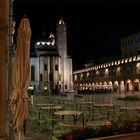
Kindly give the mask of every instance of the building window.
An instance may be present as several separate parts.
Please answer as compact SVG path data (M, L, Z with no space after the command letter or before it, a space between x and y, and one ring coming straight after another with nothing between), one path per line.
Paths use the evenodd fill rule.
M40 74L40 81L43 81L43 76L44 75Z
M125 47L126 45L125 41L124 43L123 41L122 46Z
M49 81L53 81L53 74L49 74Z
M130 75L130 70L128 68L126 71L127 75Z
M133 40L131 38L130 43L130 45L133 45Z
M133 40L131 39L132 40L128 40L128 45L132 45L133 44Z
M55 85L55 89L59 90L58 89L58 85Z
M121 70L119 66L116 70L116 76L120 76L121 74Z
M140 72L140 64L139 62L136 66L137 70L136 68L136 73L139 74Z
M77 78L77 75L74 75L74 79L76 82Z
M138 44L139 42L139 38L136 37L135 40L135 44Z
M65 89L67 89L67 85L65 85Z
M96 76L97 78L101 76L100 75L99 71L96 71Z
M127 42L122 42L122 46L125 47L127 46Z
M124 54L124 58L127 58L127 54Z
M116 70L113 70L112 72L112 76L116 75Z
M131 51L130 53L130 57L133 57L133 53Z
M44 64L44 71L47 71L47 64Z
M137 74L137 67L134 67L134 74Z
M127 46L127 42L124 42L124 46Z
M140 55L140 50L138 50L137 53L137 55Z
M84 79L83 78L83 74L80 75L80 80Z
M89 78L89 71L87 74L87 78Z
M138 41L140 44L140 37L138 37Z
M55 65L55 71L58 71L58 65Z
M59 74L59 81L61 81L61 74Z
M35 79L35 66L33 64L31 67L31 81L34 81Z
M105 77L109 77L109 70L107 69L105 69Z

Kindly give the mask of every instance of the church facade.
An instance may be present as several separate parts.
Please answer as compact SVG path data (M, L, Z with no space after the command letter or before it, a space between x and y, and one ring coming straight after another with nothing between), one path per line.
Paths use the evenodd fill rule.
M31 86L35 88L33 89L36 91L46 91L49 93L61 93L72 90L73 88L72 61L72 60L69 55L68 57L67 50L67 30L66 25L63 20L64 19L60 19L56 26L56 37L51 33L48 39L44 40L37 41L34 48L35 50L35 55L31 55L31 59L30 63L31 67Z
M120 40L121 42L121 58L117 60L112 61L101 64L91 66L81 69L77 70L73 72L74 84L74 89L77 90L82 93L109 93L107 92L114 93L129 93L140 92L140 33L136 33L136 34L126 37Z

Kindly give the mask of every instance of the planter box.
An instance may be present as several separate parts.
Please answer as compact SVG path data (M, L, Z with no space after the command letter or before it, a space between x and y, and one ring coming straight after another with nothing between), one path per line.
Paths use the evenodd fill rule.
M103 137L98 138L88 139L86 140L140 140L140 132L138 132L136 133L122 134L113 136Z

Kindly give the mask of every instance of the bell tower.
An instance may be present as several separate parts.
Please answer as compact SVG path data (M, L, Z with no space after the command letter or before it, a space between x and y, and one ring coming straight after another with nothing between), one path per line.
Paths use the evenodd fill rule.
M67 77L66 76L67 56L67 34L66 25L63 20L62 17L57 24L56 31L56 40L57 38L56 43L57 47L60 58L60 81L59 85L61 85L61 87L60 91L63 92L65 91L66 87L67 87L66 82Z
M58 23L57 26L57 33L56 34L57 38L56 36L57 40L57 46L59 54L61 57L62 58L67 58L67 36L66 25L63 20L62 18L61 18Z

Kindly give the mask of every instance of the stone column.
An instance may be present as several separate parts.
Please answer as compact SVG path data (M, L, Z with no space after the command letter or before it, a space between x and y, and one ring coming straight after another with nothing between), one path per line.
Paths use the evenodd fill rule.
M7 116L6 105L6 101L7 85L7 69L6 71L7 63L7 57L8 47L9 39L8 35L9 19L9 1L11 0L0 0L0 75L1 73L0 78L0 139L3 140L7 140L8 138L7 139L6 122Z

